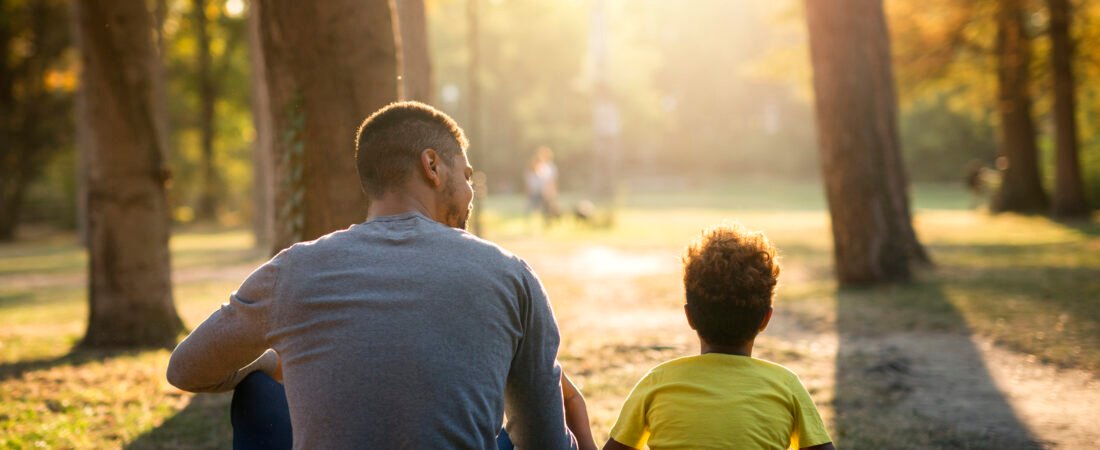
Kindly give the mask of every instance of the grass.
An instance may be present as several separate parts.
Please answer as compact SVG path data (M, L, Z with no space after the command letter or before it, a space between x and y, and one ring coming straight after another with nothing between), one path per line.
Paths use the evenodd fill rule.
M682 321L679 250L705 226L732 219L767 233L779 247L784 264L775 325L759 339L758 355L785 364L803 376L840 446L869 449L906 441L914 446L987 448L1004 443L928 417L918 417L901 410L908 392L902 374L907 364L890 353L852 345L907 333L969 333L1051 365L1100 372L1100 281L1100 223L1063 224L1038 217L990 216L964 209L969 198L949 185L916 187L917 226L937 265L920 273L913 284L863 290L838 290L832 280L829 226L820 189L808 183L775 187L746 181L685 194L637 188L614 214L614 227L590 227L567 220L550 230L523 216L521 198L495 197L484 215L488 237L528 260L539 273L552 297L562 334L561 359L587 395L596 438L604 438L633 383L656 362L697 352L695 339ZM158 350L107 353L70 350L84 331L86 316L85 257L71 236L61 235L0 246L0 390L0 448L220 448L229 445L228 396L193 395L174 390L163 378L169 352ZM172 239L176 305L187 326L194 327L223 300L263 258L245 230L179 230Z

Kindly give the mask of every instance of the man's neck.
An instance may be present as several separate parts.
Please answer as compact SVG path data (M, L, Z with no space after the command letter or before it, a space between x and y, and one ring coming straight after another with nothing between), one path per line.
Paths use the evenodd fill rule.
M735 345L712 344L700 338L700 353L702 354L715 353L751 357L754 341L751 340L745 344Z
M415 195L406 191L391 191L384 194L380 197L371 199L367 217L368 220L378 217L395 215L413 212L419 213L433 220L437 220L435 216L422 199Z

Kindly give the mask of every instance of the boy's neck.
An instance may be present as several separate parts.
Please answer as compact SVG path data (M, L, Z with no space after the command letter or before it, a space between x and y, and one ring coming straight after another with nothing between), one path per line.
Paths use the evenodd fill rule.
M751 357L754 341L753 339L744 344L733 345L713 344L707 342L706 340L700 339L700 353L702 354L715 353Z

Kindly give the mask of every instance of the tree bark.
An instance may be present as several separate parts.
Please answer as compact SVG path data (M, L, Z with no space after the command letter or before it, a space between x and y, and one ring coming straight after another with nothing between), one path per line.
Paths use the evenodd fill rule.
M1085 196L1078 156L1079 150L1076 114L1075 85L1072 64L1074 49L1070 38L1071 8L1068 0L1047 0L1050 13L1051 65L1053 74L1054 94L1054 104L1053 111L1056 139L1056 162L1055 183L1052 204L1052 212L1055 217L1072 218L1088 217L1091 211Z
M217 93L211 67L211 56L208 18L206 14L207 0L193 0L193 15L196 32L197 50L196 50L200 105L199 118L202 178L199 199L196 210L196 217L201 220L216 220L218 199L218 181L214 158L214 110Z
M400 89L396 76L400 73L398 40L392 0L337 0L321 2L304 2L292 0L259 1L260 31L273 126L275 131L277 204L275 252L300 240L309 240L365 220L368 202L362 191L354 160L354 132L366 116L398 98Z
M1002 0L997 3L997 34L996 38L998 82L998 111L1000 118L1000 144L1008 165L1003 174L1000 188L992 200L991 209L995 212L1037 213L1047 210L1047 198L1040 181L1035 127L1031 115L1030 72L1030 41L1025 29L1023 0Z
M252 151L253 160L253 198L254 204L253 225L254 239L256 248L270 249L274 238L274 185L273 181L274 137L270 104L266 84L267 77L263 57L258 8L262 7L259 2L254 2L250 7L248 22L249 30L249 55L251 70L251 105L255 135Z
M0 219L0 240L5 242L13 240L19 213L19 207L14 208L9 204L23 196L17 191L21 183L17 179L20 173L19 153L14 147L14 138L15 78L13 68L9 67L9 55L13 31L8 20L0 20L0 144L0 169L0 204L5 212ZM12 13L6 1L0 0L0 13L6 16Z
M903 164L899 155L894 82L890 64L890 45L881 0L840 0L828 2L805 0L804 4L808 23L820 154L832 224L837 276L842 285L869 284L909 280L910 276L910 261L923 252L913 233L908 208Z
M151 15L142 1L74 0L75 34L82 62L81 89L84 96L77 118L86 122L88 163L89 301L89 325L82 344L91 347L172 346L183 327L174 307L170 280L169 221L165 191L166 167L157 125L154 75Z
M396 0L396 4L399 21L402 75L403 99L419 101L430 104L434 101L432 75L426 20L426 15L423 0Z

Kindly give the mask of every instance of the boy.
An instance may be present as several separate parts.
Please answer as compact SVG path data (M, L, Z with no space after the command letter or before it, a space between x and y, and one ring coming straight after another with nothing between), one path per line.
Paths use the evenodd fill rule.
M702 238L688 247L683 258L686 299L685 311L689 325L698 333L702 354L677 359L658 365L641 379L625 402L604 450L642 449L647 443L652 450L698 448L777 449L797 448L834 449L831 440L808 393L794 373L779 365L751 357L755 336L766 327L772 315L772 299L779 271L775 248L762 233L751 232L740 226L720 226L705 231Z

